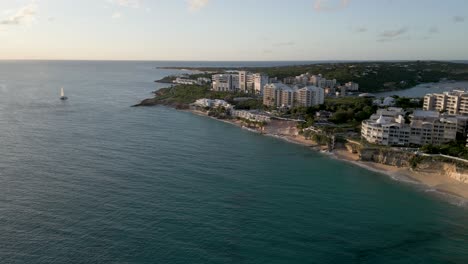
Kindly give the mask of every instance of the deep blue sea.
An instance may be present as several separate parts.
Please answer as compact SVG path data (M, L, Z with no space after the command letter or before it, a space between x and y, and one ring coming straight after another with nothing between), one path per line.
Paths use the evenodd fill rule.
M153 81L176 71L155 69L168 64L161 62L91 62L1 61L0 66L0 263L332 263L468 263L468 209L425 189L421 186L395 181L386 176L335 160L306 148L249 132L225 123L163 107L135 108L129 107L140 100L151 96L150 92L158 88ZM59 101L59 89L63 86L69 101ZM178 66L191 66L178 61Z

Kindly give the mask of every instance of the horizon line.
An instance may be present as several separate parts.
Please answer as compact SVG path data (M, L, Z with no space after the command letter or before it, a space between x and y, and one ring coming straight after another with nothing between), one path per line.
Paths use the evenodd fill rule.
M354 59L340 59L318 60L169 60L133 59L0 59L0 61L88 61L105 62L103 61L112 62L393 62L416 61L444 61L453 62L468 61L468 57L467 59L366 59L362 60Z

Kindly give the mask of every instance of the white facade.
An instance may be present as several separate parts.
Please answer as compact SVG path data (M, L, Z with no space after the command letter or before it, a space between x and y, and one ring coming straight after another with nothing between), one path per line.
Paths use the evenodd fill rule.
M434 93L432 94L427 94L424 98L423 110L433 110L441 112L446 112L452 115L468 115L468 92L458 90L454 90L450 92L445 92L441 94Z
M253 121L260 122L270 122L271 120L271 118L269 116L262 114L257 111L236 110L232 110L231 113L232 116L246 119Z
M418 145L432 144L437 145L443 144L455 140L458 132L466 130L466 124L467 118L463 117L446 117L441 115L437 112L427 111L416 111L413 115L409 124L405 122L404 113L398 108L391 108L388 110L379 110L377 114L370 117L371 118L362 122L361 136L369 142L374 144L385 145L407 146L411 144Z
M288 91L292 89L288 86L284 84L280 83L271 83L273 84L268 84L264 86L263 100L263 104L268 106L277 107L281 107L283 103L283 99L282 98L283 94L283 90Z
M309 86L299 89L296 87L292 88L288 86L283 84L276 84L269 84L264 87L263 101L264 105L276 107L287 107L289 108L299 106L303 106L308 107L316 105L324 104L324 89L317 87L313 86Z
M217 99L213 99L201 98L203 99L199 99L194 102L194 105L201 107L217 108L219 107L232 108L232 105L223 100Z
M212 76L212 90L217 91L221 91L234 92L239 90L239 75L237 74L216 74Z
M296 104L299 106L303 106L308 107L316 105L319 105L324 103L324 89L322 88L317 87L313 86L307 86L296 91Z
M266 75L258 73L257 73L253 75L254 83L254 90L256 94L258 94L262 95L264 86L268 84L269 80L269 77Z

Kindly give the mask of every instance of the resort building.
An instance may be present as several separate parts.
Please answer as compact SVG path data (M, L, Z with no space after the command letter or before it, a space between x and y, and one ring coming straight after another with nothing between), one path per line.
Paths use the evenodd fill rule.
M292 90L292 88L284 84L280 83L271 83L273 84L268 84L264 86L263 99L263 104L267 106L276 107L281 107L285 101L288 103L288 100L283 100L283 91L288 91ZM289 97L289 96L288 92L284 93Z
M240 71L236 74L233 73L229 74L216 74L212 76L212 90L217 91L224 91L235 92L239 91L247 93L253 93L262 94L263 88L269 81L268 75L258 73L254 74L246 71Z
M450 92L427 94L424 98L423 110L427 110L445 112L451 115L468 115L468 92L463 91L459 90L454 90Z
M292 88L286 85L282 84L269 84L264 87L263 101L264 105L276 107L287 107L289 108L299 106L303 106L308 107L316 105L324 104L324 89L317 87L313 86L309 86L299 89L296 87Z
M177 77L173 82L173 83L180 84L191 85L198 84L197 80L185 78L183 77Z
M306 107L323 104L324 102L324 89L318 87L312 86L307 86L296 91L296 100L297 106L302 106Z
M223 91L234 92L239 90L239 74L216 74L212 76L212 90L215 91Z
M361 136L369 142L374 144L394 146L424 145L427 144L440 145L455 140L458 133L466 133L466 126L468 118L459 116L446 116L434 111L415 111L409 123L404 117L405 113L399 108L390 108L386 110L381 109L369 119L362 122Z
M253 75L254 89L255 93L258 94L262 95L264 86L268 84L269 83L269 79L268 75L263 74L259 73L257 73Z
M271 120L271 118L267 115L263 114L256 110L247 111L245 110L232 110L231 112L231 116L251 120L249 121L264 122L270 122Z
M194 85L201 85L206 84L211 82L212 81L208 78L200 77L195 80L196 79L190 79L187 77L178 77L172 82L177 84Z
M223 100L217 99L211 99L203 98L196 100L193 104L194 106L203 107L214 108L223 107L227 109L230 108L232 108L232 105Z

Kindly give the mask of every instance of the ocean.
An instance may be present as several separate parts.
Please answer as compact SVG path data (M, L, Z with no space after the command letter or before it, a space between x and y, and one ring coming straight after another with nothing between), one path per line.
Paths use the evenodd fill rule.
M396 181L384 175L333 159L303 147L243 130L229 124L164 107L134 108L130 106L151 95L152 91L164 86L153 81L179 71L155 69L159 66L167 66L168 62L13 61L0 61L0 263L468 263L468 209L422 186ZM64 88L69 101L59 101L60 87ZM181 62L172 62L173 66L191 66Z

